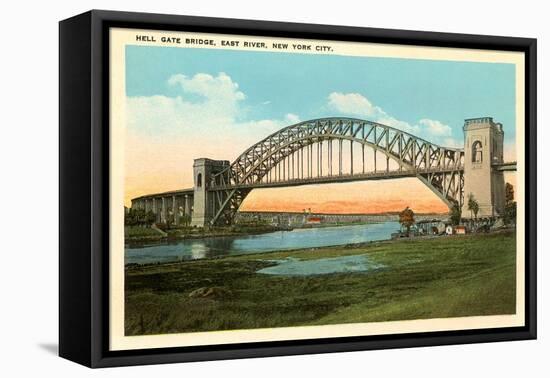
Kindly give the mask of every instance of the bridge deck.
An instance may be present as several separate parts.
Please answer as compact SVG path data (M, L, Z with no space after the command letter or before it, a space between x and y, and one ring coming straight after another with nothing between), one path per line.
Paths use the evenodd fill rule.
M147 199L158 198L174 196L190 195L192 196L194 192L194 188L186 188L188 189L183 189L164 192L149 194L140 196L140 197L133 198L132 201L143 199Z
M463 171L463 167L449 167L447 168L408 170L396 170L349 174L316 177L300 178L281 181L277 181L253 183L244 183L236 185L216 186L208 189L213 191L222 190L253 188L270 188L281 187L298 186L314 184L341 183L348 182L372 180L379 180L400 178L413 177L424 174Z
M497 170L500 171L517 171L517 162L513 161L515 162L507 162L499 164L493 164L492 167Z
M314 184L342 183L349 182L371 180L379 180L399 178L414 177L422 174L463 171L463 167L449 167L447 168L442 168L420 169L412 171L408 170L396 170L349 174L293 179L281 181L277 181L254 183L245 183L237 185L218 186L208 189L214 191L236 189L270 188L307 185ZM133 200L159 198L172 196L193 195L195 189L191 188L150 194L134 198ZM500 171L517 171L517 163L515 162L507 162L499 164L494 164L493 168Z

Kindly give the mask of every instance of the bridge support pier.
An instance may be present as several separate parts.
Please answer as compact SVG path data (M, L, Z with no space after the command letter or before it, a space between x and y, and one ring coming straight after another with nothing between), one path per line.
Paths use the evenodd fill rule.
M188 195L185 195L184 198L184 207L183 205L184 211L184 215L187 216L191 216L191 203L190 199Z
M173 224L177 226L179 223L179 209L177 205L177 199L175 195L173 196L172 197L172 215L173 219L170 220L173 222Z
M212 184L212 176L229 168L229 161L221 161L204 158L194 159L193 171L194 173L194 184L193 207L191 226L203 227L209 225L216 212L215 193L208 190Z
M168 223L167 210L166 198L162 196L161 201L161 223Z
M470 217L471 212L468 208L469 196L472 195L479 205L478 217L487 217L502 216L505 204L505 185L503 172L493 167L493 165L503 164L503 141L504 133L502 129L502 124L493 122L493 118L487 117L466 120L463 128L465 138L464 155L464 201L462 209L462 218Z
M155 213L155 222L158 222L159 220L159 215L157 209L157 199L153 197L152 200L152 211L154 215Z

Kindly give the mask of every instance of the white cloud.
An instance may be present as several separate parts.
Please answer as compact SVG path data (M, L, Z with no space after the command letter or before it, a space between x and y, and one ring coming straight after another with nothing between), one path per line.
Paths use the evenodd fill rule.
M170 97L162 95L131 97L127 99L128 128L134 132L154 135L167 134L177 135L184 131L188 132L199 127L207 127L213 125L222 125L231 124L238 114L240 101L244 100L244 94L238 90L238 85L224 72L215 77L209 74L199 73L192 77L179 74L171 76L168 80L168 85L178 87L181 91L177 97Z
M440 121L428 119L421 119L418 123L425 128L430 135L439 136L443 137L444 136L448 137L452 135L452 131L451 127L440 122Z
M389 126L402 130L415 135L420 136L421 129L420 129L419 125L412 125L407 122L398 120L393 117L386 115L386 116L373 120L376 122Z
M359 116L372 117L380 117L386 115L380 107L375 106L365 97L357 93L348 93L346 94L338 92L334 92L329 95L329 107L345 113Z
M238 90L239 86L225 72L220 72L217 77L204 73L199 73L190 78L182 74L175 74L168 79L168 84L173 86L178 85L181 87L184 92L196 94L203 96L211 100L218 100L228 102L234 102L246 99L244 93Z
M285 117L285 120L292 124L295 124L300 122L300 119L298 115L292 113L288 113Z
M204 73L198 73L191 77L181 74L175 74L168 79L167 84L179 90L179 95L172 97L163 95L127 97L127 125L130 132L162 138L169 136L191 136L195 134L204 134L206 129L214 129L218 131L226 129L234 129L241 133L243 125L254 127L258 130L245 130L250 134L262 135L266 132L272 132L276 129L296 122L299 118L292 113L279 120L260 120L242 121L242 116L246 111L245 106L241 105L247 96L239 89L239 85L226 73L221 72L216 76Z
M405 131L434 143L449 147L459 147L463 142L452 137L452 127L439 121L425 118L420 120L414 124L404 121L399 120L385 112L381 107L375 105L364 96L358 93L351 93L331 92L328 97L328 107L331 109L347 115L360 117Z
M298 115L291 113L287 113L283 119L277 120L272 119L266 120L250 121L237 124L238 129L243 130L248 133L252 130L260 131L264 136L281 129L287 126L299 123L301 121ZM260 140L262 138L258 137L257 140L251 140L250 145Z

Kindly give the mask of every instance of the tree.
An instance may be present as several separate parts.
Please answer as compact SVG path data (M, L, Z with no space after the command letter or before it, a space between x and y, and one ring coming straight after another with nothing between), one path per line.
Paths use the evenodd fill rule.
M190 225L191 221L192 220L190 215L186 214L185 214L181 217L181 221L187 228Z
M133 226L142 224L145 211L142 209L136 209L130 208L125 214L125 225Z
M453 225L459 225L461 220L461 210L458 204L455 203L450 210L449 213L450 220Z
M505 224L510 225L514 225L516 221L517 209L517 205L515 201L513 201L505 206L503 220Z
M514 198L514 189L513 185L507 182L505 185L505 194L506 204L513 202Z
M131 207L124 215L124 224L127 225L135 225L136 223L136 219L135 212Z
M156 218L155 214L151 211L146 212L145 210L141 209L134 209L130 208L125 214L125 218L124 219L125 225L132 226L140 225L141 226L146 225L150 225L155 222Z
M514 200L514 187L510 183L506 183L505 188L506 203L504 209L503 220L505 224L515 224L516 220L517 208L517 204Z
M471 219L472 217L472 213L474 219L477 219L477 215L479 211L479 204L477 200L475 198L472 192L468 196L468 209L471 213Z
M407 231L407 236L409 236L411 226L415 223L414 214L414 212L407 206L399 215L399 221L402 227L406 227Z
M156 216L154 212L150 210L145 214L143 223L147 225L151 225L156 222L157 217Z

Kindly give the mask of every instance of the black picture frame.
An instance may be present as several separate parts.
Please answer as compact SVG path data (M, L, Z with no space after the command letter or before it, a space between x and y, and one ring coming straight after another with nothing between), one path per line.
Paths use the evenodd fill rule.
M532 339L536 338L536 51L536 39L335 26L152 14L93 10L60 22L59 47L59 156L59 213L59 356L90 367L148 364L349 351ZM108 350L109 194L109 100L108 29L115 27L315 39L495 50L518 51L525 53L526 110L525 114L526 168L526 226L525 255L526 268L525 303L526 325L521 327L418 333L219 345L115 351Z

